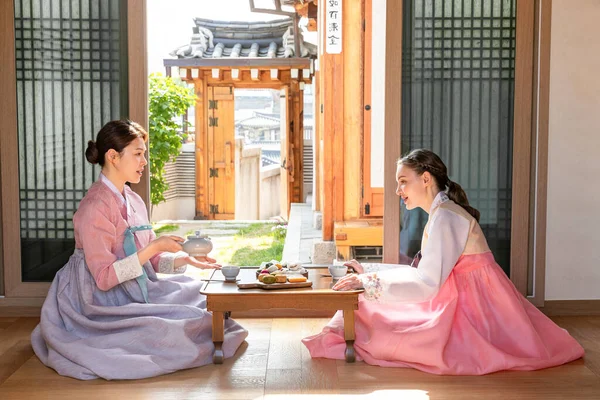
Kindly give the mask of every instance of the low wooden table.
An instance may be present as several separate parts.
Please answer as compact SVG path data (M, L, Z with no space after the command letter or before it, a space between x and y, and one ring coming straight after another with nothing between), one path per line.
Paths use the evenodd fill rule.
M308 269L309 275L308 279L313 282L313 286L308 288L280 289L275 290L253 289L237 289L238 282L252 282L256 280L255 269L241 269L237 282L225 282L221 271L215 270L200 292L207 297L207 310L213 312L213 326L212 335L215 348L213 356L213 362L220 365L223 361L222 345L224 338L224 319L228 318L231 312L238 311L283 309L302 310L342 310L344 318L344 332L346 343L345 357L347 362L355 362L355 353L353 345L355 340L354 311L358 309L358 296L363 290L343 291L335 291L331 289L332 280L327 269L323 268Z

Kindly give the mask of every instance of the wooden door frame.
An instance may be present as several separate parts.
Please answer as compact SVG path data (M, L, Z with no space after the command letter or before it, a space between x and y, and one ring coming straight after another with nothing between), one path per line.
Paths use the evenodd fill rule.
M287 169L288 165L290 148L289 143L290 134L291 98L291 88L289 85L281 86L280 93L280 118L283 111L285 111L285 122L280 120L280 173L280 184L286 186L284 191L284 187L280 187L280 197L279 202L280 210L279 215L286 220L289 219L289 214L291 202L289 187L289 174ZM285 110L282 110L282 104L285 104ZM281 139L281 138L285 137L285 141Z
M548 169L549 111L551 35L552 5L552 0L535 0L535 14L534 73L534 82L538 82L533 91L534 117L532 127L532 143L536 143L531 152L532 192L534 197L530 211L530 245L531 252L530 257L527 291L530 301L538 307L543 307L545 300L545 281L547 218L547 191Z
M548 115L548 100L550 37L550 20L551 0L537 0L533 2L517 2L517 36L516 40L513 163L513 185L511 229L511 280L522 294L528 295L528 276L530 267L535 267L535 290L532 299L537 305L543 305L544 289L545 217L547 166ZM397 23L386 25L386 92L385 149L384 184L386 188L395 188L395 162L400 156L401 112L393 112L401 109L402 52L398 52L398 43L402 43L402 17L403 1L387 1L386 19ZM397 264L399 257L400 201L392 189L384 192L384 262ZM532 177L532 150L537 150L537 167ZM532 200L530 192L534 183L537 183L537 196ZM533 256L528 248L535 243L535 265L531 265ZM538 213L533 216L531 204L535 201ZM532 139L537 137L537 145L532 148ZM536 236L534 243L531 238L530 231ZM540 15L543 24L536 24ZM539 79L534 85L534 76Z
M371 182L371 138L372 134L371 123L372 119L370 111L363 108L363 150L362 165L361 206L360 215L367 218L371 217L379 219L383 217L383 204L379 207L379 211L375 208L372 200L373 194L384 195L384 187L372 187ZM364 5L365 12L364 17L365 24L364 35L363 86L364 87L363 94L364 98L363 105L372 107L372 87L371 83L372 75L372 6L373 0L365 0ZM371 212L366 215L365 206L369 201Z
M241 69L239 73L239 79L232 79L230 69L221 70L218 77L213 76L211 69L200 69L196 77L192 77L191 70L195 68L191 65L181 77L185 81L193 83L197 97L195 108L196 171L205 171L197 175L196 182L196 219L208 219L209 214L208 189L210 180L207 166L211 164L209 153L208 138L208 91L214 87L230 87L234 89L265 89L280 90L287 87L288 99L288 127L290 122L294 121L294 131L287 136L289 152L296 148L296 153L292 158L294 164L293 168L295 177L300 176L299 181L289 181L288 186L287 216L293 202L303 198L303 186L302 182L303 164L303 123L302 118L304 109L303 100L303 90L299 86L306 83L305 78L299 79L291 78L291 69L280 69L278 76L278 81L253 81L250 77L250 69ZM289 142L291 136L298 143L294 144Z
M20 242L19 195L18 152L17 119L15 49L14 16L14 1L2 1L0 5L0 93L12 95L0 95L0 117L2 121L0 125L0 181L1 185L0 190L1 199L0 203L2 239L0 267L2 271L1 293L5 295L12 290L14 275L10 267L17 261L20 269Z
M4 313L5 307L32 307L38 309L46 295L50 286L49 282L22 282L20 229L19 174L17 119L16 74L15 58L14 1L0 1L0 88L2 94L13 93L9 96L3 95L0 99L0 118L3 122L0 126L0 181L2 185L0 189L1 236L0 267L3 273L4 299L0 298L0 313ZM126 5L128 71L128 95L129 117L144 126L148 127L148 101L146 21L146 0L127 0ZM149 169L146 169L141 183L131 186L149 204ZM29 314L31 310L20 309L25 314Z

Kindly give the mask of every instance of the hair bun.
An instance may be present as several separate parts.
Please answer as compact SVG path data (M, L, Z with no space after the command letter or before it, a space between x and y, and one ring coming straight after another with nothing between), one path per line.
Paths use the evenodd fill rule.
M95 142L93 140L89 140L88 142L88 146L85 152L86 160L92 164L97 164L99 160L98 159L98 149Z

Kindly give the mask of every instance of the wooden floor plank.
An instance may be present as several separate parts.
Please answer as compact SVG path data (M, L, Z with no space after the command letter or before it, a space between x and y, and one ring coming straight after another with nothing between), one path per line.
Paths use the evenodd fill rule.
M0 332L0 347L3 351L0 360L0 399L112 399L248 399L287 400L338 399L345 395L351 399L371 399L392 398L413 400L466 399L508 399L513 398L533 400L562 399L599 399L600 393L600 317L553 317L560 326L568 330L586 349L586 358L559 367L529 372L502 372L479 377L451 376L436 376L411 369L378 367L359 362L348 364L340 360L312 359L300 340L304 337L318 333L327 322L327 318L301 319L237 319L249 332L247 343L243 344L233 358L227 359L222 365L209 365L154 378L134 381L81 381L60 376L53 370L44 366L32 353L29 337L38 320L34 318L0 319L6 325Z
M16 371L28 360L33 357L34 353L29 340L23 340L16 343L8 350L4 352L0 358L0 385L10 376Z
M277 331L277 335L271 335L268 365L268 370L278 370L285 369L300 370L302 367L302 345L300 341L302 338L302 319L290 318L288 319L277 319L273 320L272 333Z
M278 370L272 369L267 369L267 377L265 387L265 395L300 393L302 386L302 369L282 369Z
M18 317L0 317L0 330L1 330L5 329L11 325L20 318Z
M585 351L584 361L586 366L600 378L600 317L582 317L578 316L574 317L570 316L568 317L554 317L552 318L558 325L567 329L572 336L584 347Z
M13 346L18 342L24 340L30 340L31 333L35 327L39 322L39 318L19 318L18 320L13 322L6 329L0 330L0 357Z

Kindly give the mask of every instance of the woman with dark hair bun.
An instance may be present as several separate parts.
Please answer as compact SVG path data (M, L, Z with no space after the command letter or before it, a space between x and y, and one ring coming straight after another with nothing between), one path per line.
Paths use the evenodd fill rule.
M139 379L212 363L214 347L212 340L212 315L206 311L205 297L199 293L202 282L181 275L188 264L198 268L220 268L215 259L192 257L181 251L183 238L173 235L155 236L149 224L147 210L142 200L126 183L138 183L147 164L145 157L147 133L139 124L126 120L108 122L98 133L96 141L89 141L85 156L90 163L103 166L99 178L89 189L73 218L76 248L68 263L57 273L42 308L40 324L34 330L31 337L33 349L41 361L61 374L79 379ZM225 357L231 357L247 336L247 331L229 318L225 323L225 337L222 348ZM177 274L159 280L156 273Z
M463 189L448 178L447 168L439 157L429 150L419 149L398 160L396 173L397 187L396 192L409 210L419 207L430 215L422 237L421 250L410 265L394 265L390 264L362 265L354 260L348 263L357 273L342 278L333 287L334 291L364 288L355 317L356 339L354 345L358 358L370 364L391 367L409 367L436 374L451 375L480 375L503 370L534 370L560 365L582 357L585 351L566 331L558 326L520 294L494 259L478 222L480 213L470 205ZM344 359L345 345L343 313L338 312L322 332L303 340L312 357Z

